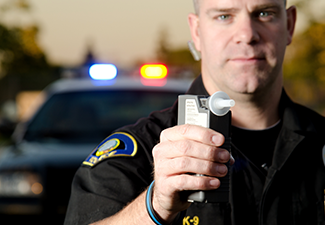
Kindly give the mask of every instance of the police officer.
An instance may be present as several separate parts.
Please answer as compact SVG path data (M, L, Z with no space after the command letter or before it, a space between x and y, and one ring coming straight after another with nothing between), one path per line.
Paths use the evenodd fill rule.
M237 104L232 110L232 156L225 150L220 147L225 141L223 135L210 129L192 125L184 125L176 126L177 105L162 112L156 112L134 125L122 128L103 141L85 161L76 174L72 186L72 192L65 224L196 224L324 224L324 199L325 171L322 159L322 149L324 145L325 121L323 117L312 111L291 101L283 89L282 66L286 46L291 43L296 19L296 10L294 6L286 8L285 0L194 0L196 13L187 16L193 41L197 50L201 51L202 61L202 74L193 83L188 93L198 95L210 95L217 91L225 91ZM231 172L230 203L190 203L180 197L187 190L213 190L220 186L219 178L224 176ZM229 161L232 166L229 172L224 163ZM206 176L193 176L193 174L206 174Z

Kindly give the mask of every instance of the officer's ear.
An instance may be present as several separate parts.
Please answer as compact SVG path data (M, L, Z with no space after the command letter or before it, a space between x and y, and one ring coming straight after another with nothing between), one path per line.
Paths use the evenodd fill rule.
M295 26L297 17L297 10L295 6L292 6L286 10L287 18L287 45L291 44L293 35L294 33Z
M192 13L188 15L188 22L191 34L192 39L194 43L195 47L198 51L201 51L200 44L200 40L199 23L199 17L195 14Z

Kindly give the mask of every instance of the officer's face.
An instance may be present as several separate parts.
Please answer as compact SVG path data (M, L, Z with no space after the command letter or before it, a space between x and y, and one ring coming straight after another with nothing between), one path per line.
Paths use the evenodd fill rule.
M275 85L282 86L282 64L286 46L290 44L294 28L296 11L295 7L286 10L283 0L200 0L199 17L193 14L189 15L189 22L193 39L197 49L201 51L202 61L202 73L206 88L210 94L218 90L222 90L232 95L236 93L255 93L268 87L269 88Z

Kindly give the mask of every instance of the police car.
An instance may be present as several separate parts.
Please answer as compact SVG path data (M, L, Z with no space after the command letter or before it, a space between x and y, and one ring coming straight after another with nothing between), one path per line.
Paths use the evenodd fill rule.
M13 137L15 144L6 148L0 157L0 215L15 215L12 219L19 215L36 215L39 220L43 218L48 221L42 224L62 223L69 199L71 182L77 169L99 142L119 127L136 122L141 117L147 116L151 111L164 109L171 106L176 100L178 95L186 92L190 85L191 80L174 80L166 78L167 70L163 65L147 65L141 68L142 77L138 79L127 77L122 74L116 77L117 72L115 66L102 64L92 67L89 71L92 79L85 78L75 79L62 79L55 82L44 90L45 101L28 121L20 124L16 128Z

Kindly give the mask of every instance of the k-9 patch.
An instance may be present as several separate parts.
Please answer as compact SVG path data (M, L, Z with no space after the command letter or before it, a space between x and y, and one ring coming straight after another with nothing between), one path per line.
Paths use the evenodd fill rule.
M137 144L135 139L130 135L126 133L122 132L118 132L113 134L108 137L98 145L95 149L86 159L83 163L85 165L92 166L105 159L115 157L121 156L122 157L134 157L137 152Z

